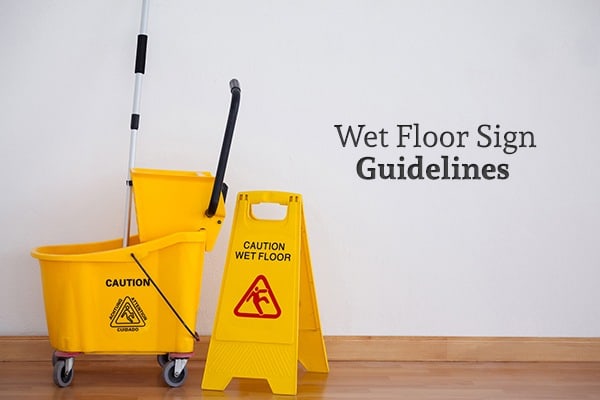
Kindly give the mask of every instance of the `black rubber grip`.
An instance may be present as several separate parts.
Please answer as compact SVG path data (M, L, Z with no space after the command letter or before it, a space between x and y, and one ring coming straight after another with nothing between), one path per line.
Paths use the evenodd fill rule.
M130 129L134 130L138 130L139 128L140 115L138 114L132 114L131 116L131 120Z
M137 37L137 46L135 66L135 73L140 73L145 74L146 53L148 36L145 34L139 34Z
M241 91L240 85L238 80L234 78L230 80L230 90L232 91L237 89L237 90Z

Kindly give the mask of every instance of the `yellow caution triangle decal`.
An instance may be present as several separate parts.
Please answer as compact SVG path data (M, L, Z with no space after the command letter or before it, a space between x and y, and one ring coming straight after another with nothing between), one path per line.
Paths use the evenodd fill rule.
M140 316L133 303L132 299L127 295L120 303L118 310L115 314L111 321L110 326L114 328L121 327L141 327L145 326L145 322Z

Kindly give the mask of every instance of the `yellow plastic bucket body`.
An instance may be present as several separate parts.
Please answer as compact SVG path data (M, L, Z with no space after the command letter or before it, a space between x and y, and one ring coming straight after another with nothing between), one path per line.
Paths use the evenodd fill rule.
M206 250L210 251L214 246L225 216L225 204L221 196L215 215L209 218L205 214L209 204L215 178L207 172L168 170L133 168L131 172L139 237L142 242L154 239L177 232L188 232L202 230L206 230Z
M52 346L57 350L71 352L118 354L158 354L171 352L192 353L195 340L178 319L131 256L133 254L188 326L194 329L199 302L206 235L204 231L196 232L181 232L143 243L122 248L122 238L104 242L38 247L31 255L39 260L49 338ZM134 244L138 238L132 238Z

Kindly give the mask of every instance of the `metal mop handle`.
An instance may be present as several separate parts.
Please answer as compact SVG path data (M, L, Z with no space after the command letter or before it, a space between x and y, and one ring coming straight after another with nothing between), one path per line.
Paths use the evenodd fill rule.
M140 117L140 108L142 81L145 70L147 42L148 37L147 32L147 28L149 4L149 0L143 0L140 27L139 33L137 37L137 44L135 66L135 80L133 104L130 126L131 131L128 169L126 183L126 207L123 240L123 248L128 246L131 227L132 203L132 186L131 171L134 166L135 161L136 143Z
M225 171L230 149L237 116L240 102L241 90L239 82L236 78L230 81L230 86L232 97L224 136L219 160L216 173L213 187L209 204L205 214L209 218L215 215L222 190Z

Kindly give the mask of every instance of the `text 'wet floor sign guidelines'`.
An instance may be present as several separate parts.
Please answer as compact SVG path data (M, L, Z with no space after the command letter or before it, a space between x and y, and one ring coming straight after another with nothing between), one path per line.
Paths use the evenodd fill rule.
M259 378L267 380L273 393L294 395L297 391L298 360L307 371L327 373L329 369L319 318L303 210L301 195L287 192L253 191L238 194L236 207L214 327L209 346L202 385L203 390L224 390L233 378ZM284 219L258 219L252 211L253 206L262 203L275 203L288 208Z

